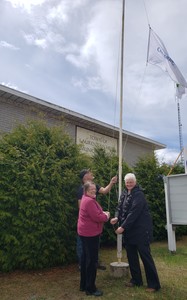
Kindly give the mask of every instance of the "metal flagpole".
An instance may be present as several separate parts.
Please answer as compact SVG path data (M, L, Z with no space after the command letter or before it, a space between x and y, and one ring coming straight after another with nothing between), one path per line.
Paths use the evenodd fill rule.
M125 4L125 0L121 0L123 1L122 10L122 27L121 48L121 70L120 91L120 116L119 137L119 186L119 193L118 197L119 197L118 201L119 201L122 190L122 130L123 110L123 66L124 46L124 24ZM128 270L129 266L128 263L125 263L121 261L122 257L122 234L117 234L117 256L118 262L114 262L110 264L111 268L111 271L114 276L114 277L118 277L127 276L128 274Z
M122 136L123 116L123 67L124 47L124 25L125 5L125 0L123 0L122 11L122 24L121 43L121 69L120 78L121 76L120 83L120 116L119 135L119 185L118 192L119 190L118 200L119 200L122 190ZM122 254L122 234L118 234L117 237L117 254L118 262L121 262Z
M177 99L177 103L178 119L179 135L179 140L181 155L181 163L184 164L184 158L182 150L183 150L183 145L182 130L182 126L180 112L180 104L179 99L180 98L176 97Z

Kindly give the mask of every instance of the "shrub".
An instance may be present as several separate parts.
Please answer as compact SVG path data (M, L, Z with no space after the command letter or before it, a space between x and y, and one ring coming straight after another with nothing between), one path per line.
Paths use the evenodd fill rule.
M11 133L6 135L1 139L0 146L0 159L1 177L0 182L1 186L0 193L0 262L1 270L8 271L16 268L27 269L40 268L68 263L75 257L76 227L77 213L75 197L77 182L77 175L84 162L84 158L79 154L79 149L61 127L48 128L43 122L28 122L27 126L20 125Z

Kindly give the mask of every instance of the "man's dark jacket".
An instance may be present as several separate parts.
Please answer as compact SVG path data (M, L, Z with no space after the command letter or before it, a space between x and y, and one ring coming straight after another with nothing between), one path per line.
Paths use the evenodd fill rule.
M129 195L126 189L122 192L118 206L115 213L115 217L118 217L119 224L124 230L124 243L129 244L136 245L142 243L150 243L153 238L153 229L151 216L148 207L148 205L143 192L141 188L137 184L131 191Z

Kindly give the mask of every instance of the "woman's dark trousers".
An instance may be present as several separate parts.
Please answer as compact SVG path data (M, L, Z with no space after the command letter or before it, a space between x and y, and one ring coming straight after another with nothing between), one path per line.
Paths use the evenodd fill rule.
M87 291L90 293L92 293L96 291L96 287L95 283L97 271L98 256L99 242L100 235L99 235L92 237L88 237L80 236L82 243L82 247L81 268L81 274L80 289L83 290Z
M125 246L127 253L127 254L129 265L130 270L132 278L132 283L139 286L143 284L142 277L138 253L139 253L140 256L144 266L147 283L148 288L153 288L157 290L161 289L160 288L160 284L156 268L151 253L149 244L140 243L142 244L133 245L129 245L129 244Z

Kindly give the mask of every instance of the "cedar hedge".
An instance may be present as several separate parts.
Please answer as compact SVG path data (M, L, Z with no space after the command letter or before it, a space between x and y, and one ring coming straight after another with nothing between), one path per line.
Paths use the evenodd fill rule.
M11 133L3 135L0 141L0 241L0 271L6 272L17 269L37 269L68 264L76 261L76 228L78 212L76 194L77 187L80 183L79 176L80 170L84 168L92 168L96 178L96 182L101 186L106 186L114 175L118 173L118 158L114 152L107 154L104 149L96 148L92 159L82 154L79 147L74 143L62 127L48 127L44 122L30 121L25 125L18 125ZM170 167L165 164L159 165L155 156L141 158L133 170L123 161L123 176L128 172L132 171L136 173L138 181L145 190L152 214L154 223L154 235L156 240L166 239L167 234L165 227L166 222L165 211L165 199L162 175L166 175ZM117 184L107 196L99 196L98 200L101 204L104 210L110 210L112 218L118 201ZM116 245L116 236L112 227L109 222L105 225L101 241L101 245ZM178 231L178 235L187 233L186 226ZM185 172L180 165L175 168L176 173Z

